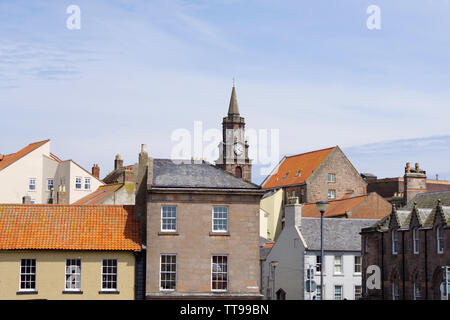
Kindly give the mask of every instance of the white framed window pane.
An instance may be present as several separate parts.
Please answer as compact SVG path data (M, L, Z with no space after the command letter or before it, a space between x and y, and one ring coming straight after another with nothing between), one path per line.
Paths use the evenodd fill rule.
M316 272L321 272L322 266L321 260L321 256L316 256Z
M66 281L65 286L67 290L81 290L81 260L79 259L67 259L66 262Z
M102 262L102 290L116 290L117 288L117 260L115 259L104 259Z
M91 179L89 178L85 178L85 183L84 187L87 191L88 190L91 188Z
M81 189L82 184L82 180L81 177L76 177L75 182L75 188L77 189Z
M334 272L337 273L342 273L342 256L335 256L334 259Z
M29 190L33 190L32 191L36 190L36 178L30 178L29 181Z
M315 300L321 300L322 293L322 289L321 285L317 285L316 292ZM325 290L325 285L324 288Z
M48 179L47 182L47 190L50 191L54 188L54 179Z
M440 226L437 230L437 245L438 253L443 253L444 247L444 239L443 228L441 227Z
M328 198L332 199L336 199L334 198L336 197L335 190L328 190Z
M228 207L224 206L215 206L217 207L213 207L213 231L217 231L226 232L228 231Z
M343 289L341 285L337 285L333 288L335 288L334 296L334 300L342 300L342 294L343 290L341 289Z
M354 259L354 273L361 273L362 268L361 267L361 256L355 256Z
M175 206L162 206L161 221L161 230L164 231L176 231L177 229L177 207Z
M357 284L354 288L354 294L355 300L357 300L361 298L362 296L362 286L358 285Z
M162 254L160 257L160 290L176 290L177 268L177 256L173 254Z
M329 173L328 176L328 182L335 182L335 174Z
M228 290L228 256L224 255L212 255L211 276L211 286L213 291L224 291Z
M393 254L397 254L398 252L398 232L395 230L393 230L392 233L392 252Z
M35 290L36 288L36 260L34 259L21 259L20 274L20 290Z

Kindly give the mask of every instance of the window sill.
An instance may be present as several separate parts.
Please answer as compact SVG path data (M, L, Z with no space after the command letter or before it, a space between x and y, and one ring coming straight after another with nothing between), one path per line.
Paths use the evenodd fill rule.
M212 236L230 236L230 233L228 232L210 232L209 235Z
M356 276L362 276L362 273L359 273L357 272L352 275Z
M178 236L179 234L178 232L174 231L160 231L159 233L158 231L158 236Z
M38 294L38 291L34 290L23 290L16 292L17 295L21 295L34 294Z
M102 290L97 293L101 294L119 294L121 293L117 290Z
M334 273L333 276L339 276L337 277L341 276L344 276L344 273Z
M83 294L83 291L79 290L65 290L61 292L64 294Z

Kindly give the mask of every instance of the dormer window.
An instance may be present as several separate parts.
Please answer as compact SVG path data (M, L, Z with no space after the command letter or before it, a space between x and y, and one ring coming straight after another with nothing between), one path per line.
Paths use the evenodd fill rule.
M287 172L283 177L283 179L286 179L289 174L289 172Z
M298 170L298 171L295 175L294 177L297 177L301 175L301 170Z

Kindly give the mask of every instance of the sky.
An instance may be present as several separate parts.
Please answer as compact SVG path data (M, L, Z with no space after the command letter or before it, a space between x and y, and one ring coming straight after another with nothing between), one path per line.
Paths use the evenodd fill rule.
M0 113L2 128L0 153L12 153L33 142L51 138L52 153L63 159L72 159L89 170L94 162L100 165L102 178L112 169L115 155L121 153L125 163L136 163L141 144L146 144L150 155L156 158L169 158L174 147L173 132L181 128L192 132L196 121L202 121L203 128L219 129L227 111L234 77L241 116L245 118L246 128L258 130L279 129L278 157L339 145L360 172L370 172L380 177L402 176L406 162L417 163L433 178L450 179L447 159L450 155L450 36L450 0L342 0L338 1L322 0L188 0L102 0L40 1L0 0ZM81 29L67 29L67 9L71 4L80 7ZM381 30L369 30L366 24L370 4L380 7ZM263 164L254 163L254 182L260 183L264 177L260 170Z

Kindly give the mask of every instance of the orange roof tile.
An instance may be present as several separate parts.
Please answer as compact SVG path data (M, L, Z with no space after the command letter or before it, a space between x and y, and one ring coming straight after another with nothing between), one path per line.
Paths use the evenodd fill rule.
M104 185L99 187L97 190L75 202L74 204L100 204L100 202L118 190L123 187L123 184L107 184L109 185Z
M263 189L279 187L304 183L306 180L312 173L328 156L336 147L324 149L310 152L292 156L285 157L273 172L267 177L262 186Z
M140 236L140 226L133 213L134 206L102 205L30 205L0 204L0 250L38 249L69 250L124 250L141 251Z
M345 213L359 204L363 201L367 199L368 195L364 195L356 197L343 199L331 201L329 201L329 206L326 212L325 211L324 217L334 217L338 216L345 215ZM309 203L303 205L301 211L302 217L320 217L321 215L317 209L315 203Z
M17 152L12 154L6 155L4 155L2 160L0 160L0 171L23 157L51 140L49 139L46 140L30 144Z

